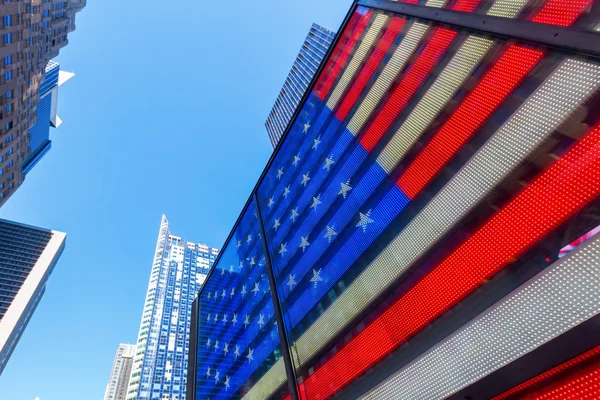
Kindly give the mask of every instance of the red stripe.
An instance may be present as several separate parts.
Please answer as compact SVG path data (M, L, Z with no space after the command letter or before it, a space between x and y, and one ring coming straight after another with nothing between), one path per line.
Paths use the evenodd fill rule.
M600 175L600 127L597 126L553 165L546 170L434 269L413 287L305 381L306 390L312 399L323 399L335 393L359 376L400 345L455 305L506 266L517 261L518 257L571 217L600 194L598 179Z
M543 56L543 52L535 49L512 45L503 55L445 124L440 129L431 141L401 176L396 183L400 188L410 199L414 199L445 165L449 161L514 90L537 64Z
M361 36L370 19L372 14L371 12L368 12L362 16L357 25L352 31L351 37L349 39L345 44L341 53L333 65L331 71L327 76L320 90L316 92L322 101L329 95L330 90L340 73L351 53L353 53L355 47L358 40Z
M372 150L400 113L442 56L458 32L443 28L437 28L425 47L419 56L402 79L381 111L370 126L361 140L361 145L369 152Z
M338 109L336 115L340 121L344 121L350 111L358 98L370 80L393 43L406 22L405 18L394 18L380 41L349 91L344 100Z
M593 0L548 0L544 5L542 10L534 17L532 21L537 23L558 25L563 26L569 26L573 24L586 9L592 5Z
M560 374L562 374L577 367L582 363L600 355L600 345L564 363L541 374L505 392L500 395L493 398L492 400L503 400L514 396L528 389L552 378ZM572 380L571 378L566 380Z
M355 12L349 20L348 25L343 34L340 38L335 48L332 52L313 89L316 94L320 91L330 72L337 59L342 52L345 45L351 36L351 32L352 32L359 21L361 16L360 12Z
M578 400L589 399L591 400L600 398L600 361L591 366L572 374L566 378L555 384L544 388L532 394L525 397L525 399L554 400Z

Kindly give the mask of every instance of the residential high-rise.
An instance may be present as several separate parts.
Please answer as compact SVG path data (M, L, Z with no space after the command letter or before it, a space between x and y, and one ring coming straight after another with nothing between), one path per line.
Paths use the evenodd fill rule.
M38 107L49 107L44 102L40 104L43 94L49 85L45 83L48 64L50 60L58 55L60 49L68 44L67 35L75 29L75 16L86 4L86 0L50 0L48 1L4 1L1 10L2 24L0 30L0 116L0 185L0 207L4 204L7 200L22 183L30 169L32 157L36 157L35 150L39 150L36 145L32 150L29 144L35 131L31 129L38 123L48 124L48 120L38 121L40 114ZM48 80L52 82L54 70L51 63ZM49 113L43 111L44 116ZM51 101L48 97L45 102Z
M599 1L428 0L417 4L387 0L356 0L310 88L244 207L192 308L187 400L320 399L600 399L600 180L600 70Z
M146 298L143 310L127 397L128 400L137 400L162 399L178 400L185 399L190 322L192 303L218 253L217 249L201 244L187 242L183 238L171 235L167 218L163 215L154 256Z
M265 125L272 145L275 148L285 129L293 115L309 85L320 64L335 36L335 32L329 30L313 23L299 53L289 74L266 121Z
M133 360L135 353L136 345L126 344L120 344L116 352L110 377L105 393L104 400L126 400L126 398Z
M65 233L20 224L0 219L0 374L3 370L38 304L45 290L46 283L56 264L64 248L66 237Z

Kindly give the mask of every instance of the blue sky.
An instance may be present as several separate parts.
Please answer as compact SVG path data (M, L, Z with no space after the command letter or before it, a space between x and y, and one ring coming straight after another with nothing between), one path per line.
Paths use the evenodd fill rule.
M263 123L313 21L336 31L351 4L352 0L309 0L286 2L272 0L215 2L185 0L173 6L163 1L91 0L77 18L77 28L58 59L64 68L78 75L60 89L59 113L65 124L51 133L54 146L0 212L0 217L67 232L67 247L49 282L46 293L0 379L0 397L5 400L75 400L102 399L117 346L121 342L135 343L161 215L167 214L173 234L220 248L272 152Z

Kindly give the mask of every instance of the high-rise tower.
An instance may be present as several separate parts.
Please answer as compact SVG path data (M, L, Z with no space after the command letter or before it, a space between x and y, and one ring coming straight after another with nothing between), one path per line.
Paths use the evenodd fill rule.
M135 355L136 345L126 344L120 344L115 355L110 378L105 393L104 400L125 400L126 398L129 380L133 363L133 359Z
M171 235L167 218L163 215L156 247L137 343L136 351L127 396L127 400L161 399L165 398L177 400L185 398L190 322L192 303L218 254L218 250L202 244L186 242L183 238Z
M266 121L265 125L272 145L275 148L285 129L293 115L319 66L335 36L335 32L329 30L313 23L300 51L288 76Z
M64 248L66 235L65 233L28 226L0 219L0 372L1 374L7 362L40 300L45 290L46 283Z

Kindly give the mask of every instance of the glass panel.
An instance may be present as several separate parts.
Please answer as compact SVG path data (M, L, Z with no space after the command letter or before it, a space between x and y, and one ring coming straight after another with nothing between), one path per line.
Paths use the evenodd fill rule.
M266 269L266 262L253 202L247 209L232 238L226 245L221 256L199 295L198 312L198 343L197 348L196 399L220 399L239 398L249 391L259 379L277 363L281 356L280 344ZM277 379L281 382L286 381L285 368L277 373Z

